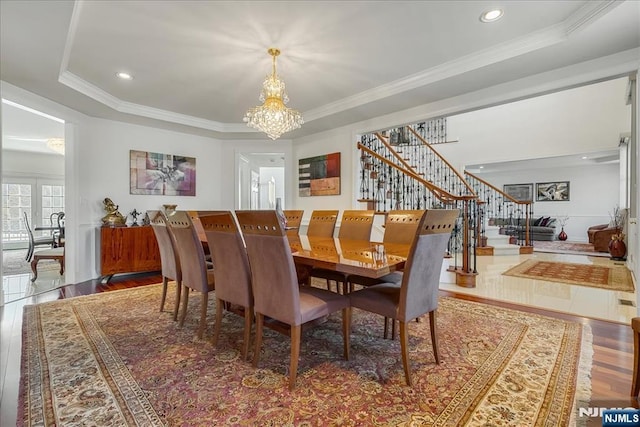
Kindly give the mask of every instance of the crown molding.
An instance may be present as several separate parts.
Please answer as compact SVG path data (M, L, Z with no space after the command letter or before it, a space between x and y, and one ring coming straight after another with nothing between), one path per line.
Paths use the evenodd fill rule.
M620 4L620 0L589 1L576 12L560 23L492 47L465 56L377 87L359 93L302 113L307 123L398 94L454 77L458 75L535 51L561 42L567 39L570 34L586 27ZM119 112L170 122L223 133L256 133L257 130L250 128L243 123L223 123L123 101L100 88L82 79L68 70L69 60L73 46L84 0L77 0L74 6L59 75L59 82Z

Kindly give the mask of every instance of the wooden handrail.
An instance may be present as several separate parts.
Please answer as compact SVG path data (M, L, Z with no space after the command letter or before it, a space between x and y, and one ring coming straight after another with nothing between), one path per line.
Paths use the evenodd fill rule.
M533 203L533 201L522 201L515 199L511 196L484 180L473 174L467 171L464 171L465 174L468 175L497 192L509 201L519 204L522 204L529 205Z
M426 187L442 202L448 202L452 200L464 200L468 197L454 195L446 191L441 189L410 170L405 169L394 163L367 147L358 142L358 148L388 165L400 171L406 175L409 176L422 184Z
M421 141L423 145L425 145L432 150L435 155L451 169L465 186L469 194L476 196L475 192L463 176L445 159L438 152L438 151L433 148L431 144L427 141L412 128L409 126L406 127Z

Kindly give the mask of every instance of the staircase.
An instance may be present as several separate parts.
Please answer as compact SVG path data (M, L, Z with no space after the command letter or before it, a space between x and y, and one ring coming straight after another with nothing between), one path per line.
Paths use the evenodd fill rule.
M486 247L493 247L492 255L496 256L515 255L520 255L520 246L515 244L509 244L510 236L499 233L501 227L495 226L485 226Z

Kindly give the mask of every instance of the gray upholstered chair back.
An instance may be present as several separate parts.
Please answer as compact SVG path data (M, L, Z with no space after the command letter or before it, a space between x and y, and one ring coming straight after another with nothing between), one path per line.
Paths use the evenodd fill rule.
M416 230L425 211L423 210L391 210L387 215L385 223L385 230L383 240L384 243L392 243L411 244L416 234Z
M337 210L313 210L307 230L307 236L324 237L333 237L336 222L339 211Z
M375 213L373 210L344 210L342 216L338 237L343 239L358 240L364 240L369 241Z
M209 289L205 256L203 246L187 211L175 211L174 214L166 218L169 225L169 229L173 234L176 245L176 249L181 265L183 285L184 285L201 292L208 293Z
M458 209L448 210L436 210L426 211L418 225L416 236L411 247L405 267L401 288L400 301L398 312L398 320L407 321L437 309L438 299L439 280L447 245L459 213Z
M300 299L297 276L291 250L287 238L274 210L266 211L253 210L251 211L236 211L236 216L242 233L244 237L251 270L254 298L254 308L256 312L291 325L300 325L302 322L300 306Z
M150 220L150 224L156 237L159 249L161 260L162 275L173 280L181 281L181 269L178 255L174 248L175 244L169 230L164 213L158 210L151 210L146 212Z
M215 266L216 298L245 307L250 307L253 302L253 295L251 287L251 279L250 268L246 250L239 229L231 212L198 212L198 216L207 238L213 263Z

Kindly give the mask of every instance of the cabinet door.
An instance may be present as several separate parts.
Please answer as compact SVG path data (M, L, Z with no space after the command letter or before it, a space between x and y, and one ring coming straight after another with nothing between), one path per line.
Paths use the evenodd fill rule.
M155 235L151 226L140 226L136 227L131 227L131 229L135 235L135 249L133 271L150 271L161 270L161 262L158 244Z
M100 234L101 238L100 242L101 252L101 274L106 275L134 271L135 245L135 237L133 233L130 233L128 227L102 227Z

